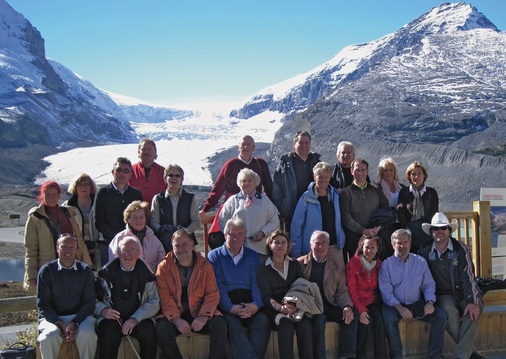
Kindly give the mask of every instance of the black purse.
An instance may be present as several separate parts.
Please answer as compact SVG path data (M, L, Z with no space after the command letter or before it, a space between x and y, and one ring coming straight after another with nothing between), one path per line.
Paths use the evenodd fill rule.
M36 359L36 352L34 346L28 346L25 344L20 342L16 342L7 348L0 351L0 359Z
M373 226L384 226L396 223L397 219L397 214L395 210L391 207L387 205L383 205L378 208L371 214L370 219L370 224Z

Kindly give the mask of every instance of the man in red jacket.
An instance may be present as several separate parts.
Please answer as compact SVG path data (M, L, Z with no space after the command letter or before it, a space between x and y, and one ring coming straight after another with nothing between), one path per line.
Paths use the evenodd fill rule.
M175 338L182 333L196 332L210 335L210 344L209 359L220 359L226 357L225 349L227 334L226 323L221 314L217 309L220 297L212 265L194 248L194 243L187 229L179 229L172 236L173 249L158 266L156 274L156 282L160 298L160 305L163 316L157 320L156 328L158 344L162 351L163 357L177 359L182 357Z

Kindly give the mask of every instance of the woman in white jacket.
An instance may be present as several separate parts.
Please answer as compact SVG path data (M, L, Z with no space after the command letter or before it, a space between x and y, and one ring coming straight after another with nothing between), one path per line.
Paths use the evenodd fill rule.
M246 246L253 249L258 253L265 256L267 252L265 245L265 239L275 230L279 228L279 219L277 209L269 198L256 190L260 182L260 176L251 169L245 168L239 172L237 179L237 184L240 189L239 193L228 198L219 214L219 222L220 228L223 232L226 222L233 217L238 217L245 223L247 232Z

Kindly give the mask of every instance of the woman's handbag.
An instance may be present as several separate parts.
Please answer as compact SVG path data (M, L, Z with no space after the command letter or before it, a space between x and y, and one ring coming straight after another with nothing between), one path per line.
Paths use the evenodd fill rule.
M7 348L0 351L0 359L36 359L36 354L34 346L28 346L25 344L20 342L16 342Z

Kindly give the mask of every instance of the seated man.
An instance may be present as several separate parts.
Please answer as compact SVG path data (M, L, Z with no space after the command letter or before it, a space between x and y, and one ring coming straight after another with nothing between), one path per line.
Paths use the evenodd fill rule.
M96 319L92 316L95 303L94 276L91 267L75 259L77 251L77 239L71 235L61 235L57 241L57 248L58 258L44 265L39 271L37 283L37 303L40 321L38 329L40 333L38 339L40 346L42 358L57 358L63 340L76 343L81 359L94 359L95 355L97 339L94 328Z
M394 251L393 255L384 260L379 271L379 285L384 304L382 310L385 329L390 349L390 358L403 359L403 351L399 328L399 321L403 318L416 319L431 323L428 354L430 359L441 358L444 344L444 332L447 319L446 312L434 304L435 300L435 284L425 259L418 255L410 253L411 243L411 231L404 229L398 229L391 235L391 240Z
M155 283L155 278L145 263L139 259L141 247L139 240L135 237L127 237L120 240L116 257L98 272L99 291L98 298L95 308L95 314L99 316L97 328L100 350L100 359L116 358L123 335L132 335L140 342L140 357L144 359L155 359L157 354L157 348L154 318L159 309L159 298Z
M465 244L451 237L451 233L456 230L457 226L455 222L450 223L445 215L441 212L437 212L433 217L430 223L422 223L422 229L433 238L433 243L421 249L420 253L427 261L436 284L436 303L444 309L448 316L448 320L446 329L456 344L453 356L455 358L468 358L477 359L483 357L473 350L478 327L478 320L483 308L482 295L479 289L474 272L474 266L469 249Z
M222 246L214 249L208 254L209 261L213 266L220 295L220 310L224 312L224 317L228 326L228 337L233 358L238 359L248 358L255 359L264 358L270 335L270 323L266 315L259 310L262 306L262 298L257 283L257 273L259 265L259 256L254 250L244 246L246 235L246 229L244 223L236 216L227 221L224 231L226 241Z
M329 250L329 233L317 230L311 235L310 242L311 252L297 259L305 265L304 275L309 281L317 283L324 303L324 312L326 320L340 323L340 337L339 358L356 358L357 333L358 327L358 316L353 309L353 304L349 295L346 283L346 277L344 260L342 255L332 255L328 256ZM314 337L319 338L323 343L320 342L314 345L319 348L325 348L325 333L318 335L314 334Z
M175 338L181 333L198 332L210 335L210 344L209 359L221 359L226 357L225 347L226 343L226 323L221 314L217 309L220 297L213 269L205 257L195 250L195 246L190 234L186 229L179 229L172 236L172 250L159 265L156 274L156 283L160 297L160 301L163 317L158 319L156 327L158 343L165 358L183 359Z

